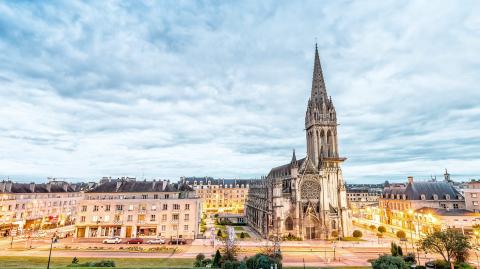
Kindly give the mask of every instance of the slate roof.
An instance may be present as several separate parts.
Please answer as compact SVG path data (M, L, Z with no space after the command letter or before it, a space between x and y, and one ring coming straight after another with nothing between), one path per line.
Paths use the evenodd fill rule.
M57 193L74 192L78 192L84 188L86 184L79 183L73 184L62 181L54 181L46 183L20 183L9 181L2 181L0 184L0 193Z
M114 180L109 181L101 183L86 191L88 193L112 193L135 192L175 192L194 191L191 187L186 184L182 183L171 183L167 181L159 180L161 181L136 181Z
M287 164L272 168L269 173L268 176L279 177L277 176L289 175L291 172L292 167L294 163L295 162L291 162ZM303 158L296 161L298 165L298 167L301 167L306 158Z
M185 182L190 185L193 185L195 181L199 184L201 183L205 185L208 184L209 180L211 185L228 185L245 184L249 184L253 181L255 181L255 179L215 179L211 177L185 177L187 178L182 178L181 181Z
M437 196L439 200L445 200L448 194L452 200L463 199L461 195L452 185L447 182L441 181L428 181L424 182L410 182L404 187L388 187L384 189L383 193L383 197L390 198L392 193L396 197L398 193L401 197L402 200L405 193L405 200L421 200L421 196L425 194L425 200L434 200L434 195L438 195Z

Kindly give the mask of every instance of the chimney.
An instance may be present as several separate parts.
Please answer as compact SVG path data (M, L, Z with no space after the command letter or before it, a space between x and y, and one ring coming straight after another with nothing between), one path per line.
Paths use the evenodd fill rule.
M35 191L35 183L33 182L32 181L29 185L30 192L34 193Z
M413 180L413 176L409 176L408 178L408 182L409 184L413 184L414 178Z
M49 182L46 184L46 188L47 192L51 192L51 184L52 186L51 182Z
M153 179L152 186L152 190L155 190L156 181L154 180Z
M68 192L69 183L65 182L63 182L62 185L63 190L66 192Z
M120 187L121 187L122 183L123 180L117 180L116 183L116 190L117 192Z

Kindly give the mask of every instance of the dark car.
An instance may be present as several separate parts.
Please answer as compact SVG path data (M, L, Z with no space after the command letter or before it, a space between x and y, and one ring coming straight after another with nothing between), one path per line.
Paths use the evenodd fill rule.
M132 238L126 241L128 242L125 243L130 244L143 244L144 240L141 238Z
M171 239L171 241L169 243L173 245L185 245L187 243L185 239L181 238L177 238L179 239Z

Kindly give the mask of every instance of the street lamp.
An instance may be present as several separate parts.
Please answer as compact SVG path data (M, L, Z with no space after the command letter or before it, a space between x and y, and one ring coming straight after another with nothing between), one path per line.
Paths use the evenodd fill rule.
M54 233L51 239L51 243L50 247L48 260L47 269L50 269L51 254L53 246L54 245L52 244L57 242L56 233Z

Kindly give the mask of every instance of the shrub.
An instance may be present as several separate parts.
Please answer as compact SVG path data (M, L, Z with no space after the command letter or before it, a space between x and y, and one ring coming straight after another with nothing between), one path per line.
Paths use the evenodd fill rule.
M397 238L402 239L406 238L406 233L404 231L400 230L396 232L396 234Z
M243 232L240 233L240 238L243 239L245 238L245 233Z
M246 265L248 269L266 268L270 268L275 264L277 264L277 269L281 269L282 267L281 259L279 258L272 257L262 254L256 254L255 256L249 257L246 261Z
M338 231L332 231L331 236L334 238L338 238L338 235L339 237Z
M204 267L205 265L204 266L205 255L202 253L198 253L200 254L197 254L195 259L194 266L195 267Z
M406 253L408 254L406 255L402 258L406 261L405 262L412 264L416 262L416 260L415 253L411 252L408 252L410 253Z
M397 257L388 255L382 255L377 259L372 261L372 268L375 269L408 269L408 265L407 264L401 257Z
M214 257L212 264L212 267L218 267L216 268L220 267L220 263L221 259L222 258L219 250L217 250Z
M391 249L390 249L392 257L393 256L403 256L403 251L401 247L402 246L397 245L396 243L392 242L391 245Z
M377 230L378 230L379 233L385 233L386 232L386 228L383 226L379 226Z
M363 235L361 231L359 230L354 230L352 236L353 234L353 237L357 238L361 238Z
M217 237L222 237L222 231L219 229L217 233Z
M376 226L375 225L371 225L368 227L372 230L376 230Z
M75 256L72 260L71 264L78 264L79 263L79 259L76 257Z

